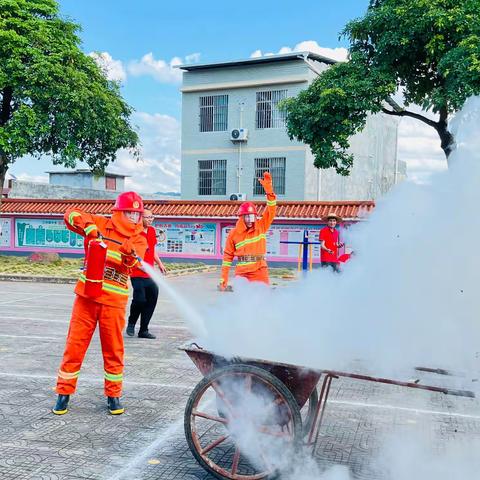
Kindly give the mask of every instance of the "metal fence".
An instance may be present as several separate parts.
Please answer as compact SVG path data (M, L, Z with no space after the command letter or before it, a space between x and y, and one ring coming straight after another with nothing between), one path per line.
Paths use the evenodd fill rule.
M269 158L255 158L255 173L253 189L254 195L263 195L264 191L262 186L258 181L258 179L263 177L264 172L268 171L272 175L272 179L275 192L280 195L285 195L285 189L286 180L285 182L286 159L285 157L271 157Z
M287 97L287 90L277 90L273 91L266 91L256 92L256 129L275 128L281 128L285 126L286 114L278 109L278 103Z
M199 167L198 184L198 195L226 195L226 172L227 160L199 160L198 163Z
M199 126L200 132L226 131L228 127L228 95L216 95L212 96L201 96L199 99Z

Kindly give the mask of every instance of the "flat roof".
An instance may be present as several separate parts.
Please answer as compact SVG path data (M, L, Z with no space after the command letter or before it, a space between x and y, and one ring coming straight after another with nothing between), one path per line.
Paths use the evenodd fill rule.
M77 169L77 170L70 171L72 170L58 171L47 171L44 173L53 174L74 174L85 173L89 173L93 175L92 171L88 169ZM103 176L122 177L122 178L126 177L130 177L131 175L113 173L109 172L104 172Z
M282 54L277 54L251 58L231 61L207 63L186 64L175 66L177 68L188 71L207 69L238 66L258 64L278 62L279 61L288 61L300 59L306 60L309 58L323 63L332 64L338 63L337 61L327 57L312 52L304 51L299 52L293 52Z

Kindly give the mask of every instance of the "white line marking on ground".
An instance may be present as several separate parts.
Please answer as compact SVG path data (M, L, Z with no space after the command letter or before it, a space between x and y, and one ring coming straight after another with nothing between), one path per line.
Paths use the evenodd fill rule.
M36 339L49 340L56 340L63 339L66 337L62 336L57 336L53 337L43 336L22 335L18 335L0 334L1 339L2 338L22 338L36 340Z
M168 388L182 389L186 390L193 389L193 386L181 385L164 383L148 382L141 382L135 381L125 380L122 382L126 385L145 386L150 386ZM57 377L53 375L29 374L5 372L0 372L0 377L10 377L31 379L48 380L53 380L55 381ZM103 384L105 379L101 376L97 377L81 376L80 375L79 380L80 383L86 383Z
M27 300L24 298L23 298L15 300L11 300L6 302L0 302L0 305L8 305L14 303L29 301L29 303L31 299L37 298L41 298L50 296L51 294L31 295L23 294L25 295L29 298ZM15 294L13 295L18 295L16 294Z
M49 306L43 305L36 305L29 304L25 305L16 305L12 308L18 309L19 308L27 308L30 310L37 310L39 309L44 311L45 309L50 310L71 311L72 307L70 304L66 305L63 307L58 307L47 305ZM26 300L21 300L24 301Z
M36 322L54 323L69 324L71 320L44 319L46 318L15 316L10 315L0 317L4 320L8 319L15 320L24 320ZM158 324L159 325L154 325L154 329L157 328L169 329L188 330L188 328L183 326L176 325L172 325Z
M182 417L160 434L154 442L147 446L142 448L137 455L134 456L126 466L108 479L109 480L119 480L123 478L142 463L145 463L146 459L150 457L156 450L162 447L174 437L177 436L182 428L184 421L183 417ZM128 478L132 478L130 475Z
M67 320L68 321L64 320L46 319L33 317L31 317L11 316L3 316L2 319L23 320L38 322L55 323L60 323L67 324L70 322Z
M449 412L430 410L420 409L409 407L403 407L391 405L387 405L375 404L359 402L348 401L334 400L328 400L327 405L330 403L336 404L356 407L373 408L379 409L394 410L404 411L418 414L433 415L440 415L452 417L468 418L473 419L480 419L480 415L475 415L465 414L453 412Z

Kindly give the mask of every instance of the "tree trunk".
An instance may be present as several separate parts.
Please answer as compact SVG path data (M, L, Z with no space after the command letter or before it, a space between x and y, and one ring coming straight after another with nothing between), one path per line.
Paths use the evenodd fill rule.
M446 110L442 109L440 112L440 119L437 123L437 125L435 128L441 140L441 147L445 154L447 161L448 166L450 167L449 159L450 155L456 148L455 138L448 129L448 114Z
M6 173L8 169L8 165L6 156L1 152L0 153L0 214L1 212L1 206L4 182L5 181Z

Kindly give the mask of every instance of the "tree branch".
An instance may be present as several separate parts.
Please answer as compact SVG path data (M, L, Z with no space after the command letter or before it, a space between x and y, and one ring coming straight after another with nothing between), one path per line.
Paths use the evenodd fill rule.
M424 116L420 114L404 110L400 111L392 111L387 109L383 107L382 110L383 113L394 116L407 117L415 118L436 129L438 129L438 122L431 120Z

